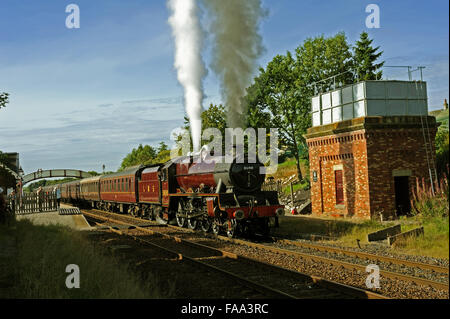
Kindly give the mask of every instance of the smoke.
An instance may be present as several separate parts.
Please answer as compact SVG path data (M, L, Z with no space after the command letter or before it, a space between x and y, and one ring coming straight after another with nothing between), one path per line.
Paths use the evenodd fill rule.
M212 66L213 70L220 77L222 94L228 109L227 121L229 127L243 127L246 111L246 107L241 100L245 93L246 88L251 84L252 77L257 67L256 60L263 52L262 38L258 32L259 22L267 13L262 9L261 0L204 0L206 6L210 11L212 15L211 31L214 36L215 44L213 49L214 59Z
M175 61L174 65L177 70L177 76L178 80L184 89L184 96L186 111L189 118L194 151L200 150L201 136L201 123L202 103L204 95L202 81L206 74L206 69L201 54L203 46L203 34L198 17L198 8L195 0L168 0L167 4L171 14L168 21L172 29L172 33L175 41Z

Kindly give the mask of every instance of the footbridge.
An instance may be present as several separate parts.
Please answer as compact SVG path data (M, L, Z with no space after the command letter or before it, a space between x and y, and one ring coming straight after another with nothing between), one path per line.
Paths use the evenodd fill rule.
M80 170L66 169L62 169L42 170L41 169L37 171L23 176L22 180L22 184L25 184L32 181L45 178L64 177L84 178L91 177L91 176L92 175L87 172Z

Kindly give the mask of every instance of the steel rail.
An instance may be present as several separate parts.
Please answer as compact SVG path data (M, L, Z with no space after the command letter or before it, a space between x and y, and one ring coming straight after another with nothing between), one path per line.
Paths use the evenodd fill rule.
M329 281L317 276L309 275L267 263L247 257L242 256L223 250L198 243L183 239L177 236L167 234L155 231L151 229L141 227L111 218L90 213L82 209L82 213L92 218L132 227L142 232L160 236L174 240L177 242L182 242L194 247L205 249L207 249L221 253L223 257L239 260L243 260L254 263L262 264L284 272L289 275L293 276L293 275L302 277L304 279L310 279L315 283L327 289L353 296L361 298L363 296L369 299L389 299L388 297L369 291L343 284ZM298 298L293 296L272 288L250 281L247 279L211 265L204 263L200 260L185 256L183 257L191 259L194 261L208 267L217 268L216 270L232 276L237 279L245 282L254 289L258 286L262 289L269 290L274 293L290 298ZM118 214L95 210L103 214L116 215ZM137 221L139 221L139 218L129 217ZM180 254L173 251L172 252L179 255ZM123 215L117 215L121 217Z
M266 245L239 239L233 239L223 236L217 236L218 239L225 241L271 251L277 253L281 253L287 255L292 255L311 260L311 261L329 263L337 266L341 266L347 269L354 269L365 272L366 266L346 262L324 257L303 253L281 248L273 247ZM444 283L418 277L382 270L380 270L380 276L383 276L387 278L400 280L408 282L413 282L420 285L432 287L449 292L449 287L448 283ZM405 264L403 260L390 257L384 257L387 259L389 258L396 264L408 266L408 263L420 268L421 264L425 265L426 269L439 269L439 273L442 268L446 269L448 274L448 269L444 267L420 263L416 263L408 261ZM351 255L358 257L372 257L372 260L378 260L383 257L374 254L354 252L348 250L336 248L332 248L330 251L345 251L350 255L355 253L361 255ZM103 211L95 210L102 213L115 215L136 221L143 220L138 218L126 215L121 215ZM170 225L166 226L170 228L191 232L195 232L194 230L186 229ZM308 245L315 246L315 245L305 243L305 247ZM304 243L297 242L299 246ZM278 238L274 237L275 241ZM289 242L288 240L282 239L283 240Z
M441 266L428 264L424 263L395 258L395 257L382 256L365 252L358 252L336 247L333 247L315 244L294 241L275 237L272 238L276 241L280 243L290 245L312 249L322 251L335 253L339 253L345 255L359 258L372 260L386 262L399 265L404 265L410 267L414 267L422 269L431 270L438 273L449 273L449 268Z
M364 272L366 271L366 266L346 262L321 256L317 256L313 255L271 246L241 240L237 239L232 239L222 236L221 239L227 241L256 248L269 250L270 251L287 255L296 256L302 258L308 259L315 262L322 262L332 264L339 267L343 267L347 269L355 269ZM449 284L412 276L383 270L380 269L380 277L395 279L408 282L413 282L420 285L429 286L449 292Z
M296 297L278 290L259 284L215 266L208 264L197 258L187 256L168 248L130 234L128 234L120 230L116 230L113 226L108 226L110 230L118 234L129 236L136 240L141 242L171 253L177 256L179 260L185 259L209 269L212 269L233 278L245 286L264 294L268 293L273 296L291 299L296 299ZM157 235L161 235L166 238L173 239L178 242L190 243L178 237L169 235L123 222L106 217L88 213L84 211L82 213L94 219L99 219L113 223L125 225L146 233ZM234 254L202 245L203 247L213 251L218 251L222 253L222 258L227 258L238 259L238 256Z

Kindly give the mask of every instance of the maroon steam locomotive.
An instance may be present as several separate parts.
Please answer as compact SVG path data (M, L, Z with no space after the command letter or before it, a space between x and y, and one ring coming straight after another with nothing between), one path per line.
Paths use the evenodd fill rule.
M244 157L241 161L236 156L231 163L224 163L224 157L210 156L201 159L199 155L180 157L162 164L147 166L141 165L118 173L93 177L58 185L61 190L61 197L65 201L115 212L127 213L134 216L156 220L161 223L172 223L192 229L201 228L204 232L213 231L216 235L223 231L230 237L245 233L253 234L258 233L267 235L271 226L277 225L278 216L284 214L284 207L279 204L277 191L263 191L261 187L266 176L260 172L261 163L248 163Z

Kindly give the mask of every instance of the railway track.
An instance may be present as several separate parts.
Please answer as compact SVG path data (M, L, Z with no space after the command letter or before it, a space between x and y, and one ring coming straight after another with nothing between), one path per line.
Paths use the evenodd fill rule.
M420 268L420 269L433 271L437 273L449 274L449 268L441 266L406 260L387 256L383 256L369 253L365 252L358 252L350 250L337 247L326 246L322 245L309 243L290 240L285 239L281 238L273 237L276 242L282 244L296 246L315 250L322 251L350 256L373 261L378 262L384 262L410 267Z
M327 263L350 270L357 270L363 272L366 270L366 265L351 263L332 258L315 255L284 248L276 247L270 245L257 243L235 239L231 239L224 237L220 240L229 241L238 244L268 250L279 254L292 255L310 260L316 262L322 262ZM329 247L316 245L308 246L308 244L302 247L333 253L339 253L355 257L363 260L368 259L374 261L387 261L398 265L410 267L416 267L422 269L435 271L439 273L448 274L448 268L432 265L414 262L388 257L369 254L362 252L361 253L332 247L328 250ZM431 280L415 276L380 269L380 276L385 278L394 279L407 282L411 282L419 285L431 287L448 292L449 290L449 286L448 282L443 282ZM289 242L289 245L299 246L302 244L293 243Z
M101 225L119 234L129 236L143 243L171 253L185 260L229 277L232 281L237 282L254 292L243 296L250 298L257 298L262 296L266 298L318 298L322 299L343 298L387 298L379 294L361 289L325 280L319 277L304 274L233 253L186 239L171 233L176 230L169 225L165 227L151 222L129 216L116 214L95 210L81 212L89 219L99 221ZM181 229L177 228L177 232Z
M354 271L366 272L367 260L377 263L380 262L398 266L401 270L405 267L431 273L435 275L440 274L440 277L445 277L445 280L441 281L432 280L418 276L413 276L396 271L388 271L380 268L380 276L386 278L397 280L427 287L431 287L448 293L449 289L448 282L448 268L440 266L410 261L403 259L377 255L364 252L357 252L340 248L308 243L300 242L278 238L273 238L275 243L258 243L240 239L233 239L223 236L216 236L220 240L234 244L272 252L273 253L298 257L315 262L327 263L339 268L343 268ZM331 254L349 256L358 259L358 262L346 262L337 257L325 257L309 252L294 251L295 247L306 248L313 251L324 252ZM100 213L112 214L125 221L140 222L150 222L145 220L126 215L117 214L98 211ZM188 229L183 229L175 226L167 225L166 227L176 232L181 232L193 234L198 232ZM281 247L273 245L281 243Z

